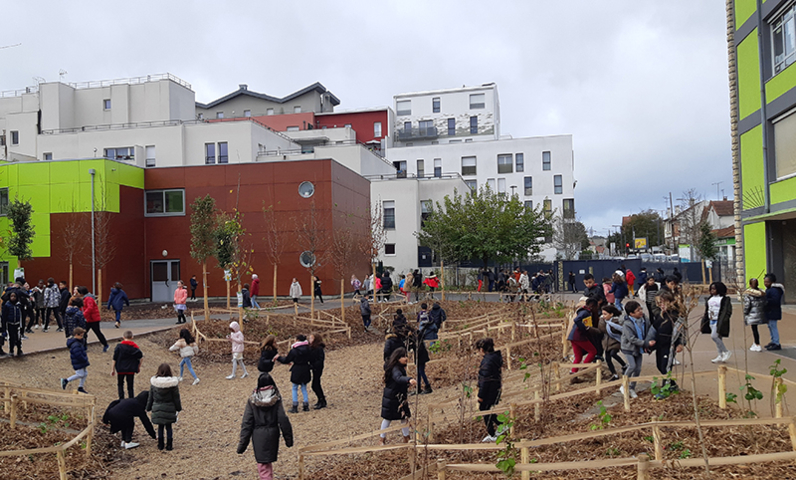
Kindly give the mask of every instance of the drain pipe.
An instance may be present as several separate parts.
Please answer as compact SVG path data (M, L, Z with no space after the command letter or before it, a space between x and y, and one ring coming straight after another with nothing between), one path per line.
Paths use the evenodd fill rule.
M95 256L95 173L95 169L89 169L89 173L91 176L91 254L92 276L92 288L91 292L96 294L96 279Z
M765 75L762 58L764 60L763 35L763 28L762 0L756 0L757 29L759 64L760 90L761 105L760 112L763 143L764 185L764 214L769 214L771 209L770 188L770 176L769 165L768 144L767 105Z

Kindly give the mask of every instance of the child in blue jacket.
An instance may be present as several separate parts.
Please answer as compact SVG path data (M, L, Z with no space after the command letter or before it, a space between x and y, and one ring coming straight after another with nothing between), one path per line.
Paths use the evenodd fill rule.
M87 393L84 388L87 375L87 368L90 364L87 355L87 351L83 341L85 329L78 327L74 329L73 336L66 342L69 349L72 366L75 371L74 375L67 378L60 378L61 387L65 390L67 385L72 381L80 379L78 392Z
M120 316L124 306L129 306L129 300L126 294L122 289L122 283L116 282L110 293L107 306L110 311L111 307L115 312L115 327L120 329Z

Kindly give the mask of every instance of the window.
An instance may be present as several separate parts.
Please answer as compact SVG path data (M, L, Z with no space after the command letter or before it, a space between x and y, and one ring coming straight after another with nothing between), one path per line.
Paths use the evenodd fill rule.
M54 160L53 159L53 154L50 152L48 152L43 154L43 160L48 161Z
M251 114L251 110L244 110L244 117L249 117L253 116Z
M455 118L449 118L447 121L448 136L455 136L456 134L456 123Z
M476 180L465 180L465 184L469 187L472 192L473 190L473 192L477 190L477 184Z
M509 173L513 173L513 159L511 154L499 154L497 161L497 173L502 174Z
M470 94L469 99L470 97L470 109L481 109L485 108L485 96L484 92L479 94Z
M312 252L307 250L301 253L299 260L301 265L306 268L312 267L316 262L316 256Z
M396 244L392 243L390 244L385 244L385 255L395 255L396 253Z
M146 216L172 216L185 214L184 193L184 189L172 189L168 190L156 190L146 191L145 195L146 207Z
M410 121L406 122L404 122L404 131L408 134L412 133L411 132L412 126L412 122Z
M796 61L796 5L791 5L777 18L772 23L771 27L773 58L774 74L777 74Z
M470 119L470 134L477 134L478 132L478 117L476 116L471 116Z
M216 113L216 118L219 119L223 119L224 117L224 112L222 111Z
M487 181L487 185L489 189L493 192L497 191L496 190L496 183L494 178L488 178Z
M17 131L11 131L11 144L14 145L18 145L19 143L19 132Z
M396 114L399 116L411 115L411 100L402 100L396 102Z
M352 124L348 123L350 124L345 124L344 127L349 128L353 127L352 126Z
M430 217L432 209L432 200L421 200L421 227L426 220Z
M432 109L433 113L440 113L440 97L436 97L432 99Z
M274 115L274 108L267 108L266 113L266 115Z
M532 196L533 194L532 179L531 175L526 177L524 177L524 195L527 196Z
M529 210L532 210L533 208L533 202L529 200L526 200L524 203L524 207Z
M436 158L435 160L434 158L434 177L440 178L442 175L442 161L440 158Z
M301 113L302 111L302 107L300 106L294 106L293 111L293 113Z
M119 147L115 148L108 148L104 149L104 154L105 158L119 160L134 160L134 147Z
M219 164L228 164L228 142L219 142L218 145L218 154L219 152L218 161Z
M304 198L310 198L314 193L315 189L314 184L308 181L303 181L299 186L298 191L300 195Z
M374 131L373 135L375 139L382 136L382 123L380 122L374 122L373 127L374 125Z
M476 160L476 156L469 156L467 157L462 157L461 160L462 167L461 174L464 175L477 175Z
M453 139L455 140L450 140L449 143L451 144L456 143L460 143L463 141L460 139Z
M422 159L418 159L417 162L417 177L419 178L423 178L424 176L424 160Z
M205 150L206 164L216 164L216 151L214 143L205 143Z
M574 199L563 199L563 217L566 219L575 219L575 208Z
M463 141L466 143L472 143L473 141L473 139L472 138L468 138Z
M434 130L433 121L429 120L423 120L419 122L419 135L424 136L434 135Z
M524 154L522 153L516 153L515 158L516 172L520 173L525 171L524 170Z
M562 176L560 175L555 175L554 178L554 194L561 194L563 193L563 189Z
M104 99L103 102L103 109L106 110L110 110L111 108L111 99Z
M551 170L551 153L548 151L544 151L546 152L542 152L543 170L547 171Z
M6 137L4 134L0 134L0 146L5 146L6 144Z
M543 203L543 209L546 214L551 214L552 212L552 200L548 199L545 199Z
M407 162L405 161L394 161L393 164L397 172L397 178L406 178L407 170Z
M384 228L389 229L395 229L395 201L383 201L383 212Z
M783 118L775 120L773 125L774 129L774 149L776 172L777 178L781 178L796 174L796 113L793 113Z
M299 131L299 127L297 126L288 126L286 129L287 132L295 132Z
M8 214L9 195L8 188L2 188L0 191L0 216L4 216Z
M155 146L146 146L146 164L145 162L146 167L155 167L156 165Z
M507 189L506 179L504 178L498 178L498 190L497 188L498 193L506 193Z

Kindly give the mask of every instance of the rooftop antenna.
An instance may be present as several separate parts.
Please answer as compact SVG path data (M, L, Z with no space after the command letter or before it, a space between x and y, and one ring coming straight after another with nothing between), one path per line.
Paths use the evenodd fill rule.
M41 83L45 83L45 79L41 77L37 76L32 77L32 78L39 86Z
M720 200L721 198L719 195L719 188L722 183L724 183L723 181L719 181L719 182L712 183L711 185L715 185L717 189L717 200Z
M59 70L59 75L60 81L63 81L64 76L69 73L66 70L62 69Z

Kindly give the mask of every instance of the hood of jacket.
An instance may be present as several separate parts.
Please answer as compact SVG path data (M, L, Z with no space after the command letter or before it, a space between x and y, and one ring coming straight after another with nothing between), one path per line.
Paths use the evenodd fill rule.
M496 351L486 353L484 356L491 364L496 365L502 367L503 362L502 355L502 350L494 350Z
M71 349L72 345L76 342L82 344L82 340L79 340L73 337L72 337L67 340L67 347Z
M784 286L784 285L780 283L772 283L771 287L769 288L778 288L782 290L784 294L785 291Z
M179 377L163 377L153 376L150 381L151 385L158 388L169 388L178 386L179 382Z
M118 294L120 290L114 287L112 288L111 289L111 294Z
M750 289L752 288L745 290L744 294L747 295L757 297L764 297L766 293L759 289Z
M150 391L145 390L141 392L135 397L135 399L141 406L145 408L148 400L149 392Z
M240 330L240 325L235 321L234 321L230 323L229 328L233 330L233 332L238 333Z
M308 346L309 344L309 342L305 340L303 341L298 341L291 345L291 348L297 348L303 346Z
M432 310L437 311L441 309L441 306L438 304L434 304L432 308Z

